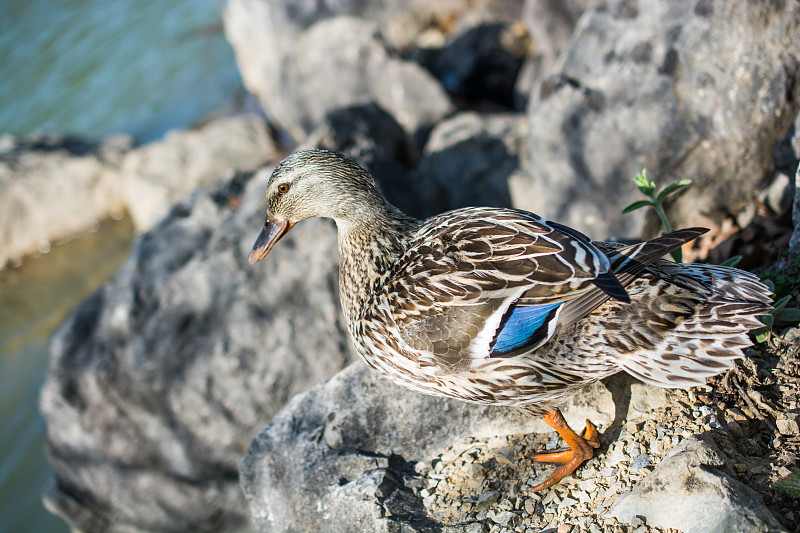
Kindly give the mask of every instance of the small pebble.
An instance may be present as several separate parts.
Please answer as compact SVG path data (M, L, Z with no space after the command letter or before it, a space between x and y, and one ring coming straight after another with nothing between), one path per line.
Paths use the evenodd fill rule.
M556 491L551 489L542 501L542 505L546 505L554 501L560 501L557 497Z
M475 505L475 510L478 511L486 510L487 509L500 500L501 494L495 490L485 492L479 496L477 503Z
M524 510L530 515L534 515L537 501L536 503L532 498L531 500L530 498L525 500L524 505Z
M496 523L504 526L509 525L512 521L516 521L517 515L510 511L503 511L492 517L491 516L491 520Z
M561 501L558 505L558 509L564 508L566 507L570 507L575 504L579 502L571 497L567 497Z
M632 461L630 466L630 470L637 472L641 471L644 468L651 466L652 462L649 454L641 454Z

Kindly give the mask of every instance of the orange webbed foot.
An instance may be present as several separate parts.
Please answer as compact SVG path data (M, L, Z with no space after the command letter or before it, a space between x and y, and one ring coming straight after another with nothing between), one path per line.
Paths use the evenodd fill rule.
M537 453L531 458L537 462L545 462L560 465L544 482L532 488L534 492L543 490L551 487L567 476L571 474L584 462L593 457L594 449L600 447L599 434L595 425L587 419L586 426L579 436L569 427L559 409L555 409L546 414L543 418L546 423L555 429L564 440L569 448L553 452Z

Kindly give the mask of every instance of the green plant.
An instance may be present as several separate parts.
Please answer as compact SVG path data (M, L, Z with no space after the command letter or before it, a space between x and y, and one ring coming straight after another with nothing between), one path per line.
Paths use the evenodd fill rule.
M757 341L762 342L768 340L774 327L795 326L800 323L800 309L796 307L786 307L792 297L792 293L800 284L800 253L792 250L784 250L778 263L783 266L772 265L763 271L760 276L762 280L769 288L775 296L774 308L771 314L760 317L766 326L753 332Z
M663 208L663 203L666 198L691 184L691 180L685 179L675 183L670 184L656 195L656 184L647 177L645 168L632 179L640 192L649 198L649 200L641 200L633 202L621 211L625 214L644 207L652 207L660 219L664 227L664 232L669 233L673 231L672 227ZM682 253L680 247L670 253L676 262L682 262Z
M791 290L796 287L800 278L800 254L798 254L787 264L791 264L791 273L773 266L767 269L761 276L762 280L770 289L777 299L770 314L759 317L765 326L752 332L757 342L764 342L769 339L774 327L792 325L800 323L800 309L786 307L791 298ZM641 193L648 197L648 200L635 201L623 209L623 214L645 207L652 207L660 219L664 227L665 233L674 231L663 208L663 203L666 198L691 184L691 180L685 179L669 185L656 194L657 185L647 177L645 168L632 179ZM735 267L741 260L742 256L734 256L723 262L724 266ZM682 262L682 254L680 248L670 253L676 262ZM792 254L786 250L783 254Z
M794 308L785 308L791 298L789 294L775 301L773 309L770 314L759 317L765 326L752 331L756 341L760 343L768 340L771 334L773 327L777 325L786 325L791 324L799 320L798 313L800 313L800 309ZM775 293L774 289L767 279L765 283L769 286L771 291Z
M789 475L781 479L775 483L775 487L793 498L800 498L800 469L794 468Z

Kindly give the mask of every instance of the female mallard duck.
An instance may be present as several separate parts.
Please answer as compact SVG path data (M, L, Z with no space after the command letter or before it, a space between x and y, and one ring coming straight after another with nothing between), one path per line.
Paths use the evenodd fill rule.
M534 491L548 488L573 471L599 447L597 428L590 422L579 436L566 423L556 404L582 386L623 370L645 382L665 388L703 384L706 378L729 369L750 343L747 332L762 325L757 318L771 310L770 291L753 274L727 267L673 263L659 258L706 231L701 228L685 229L633 246L594 242L575 230L520 210L492 208L461 208L419 222L386 202L369 173L341 154L322 150L304 150L289 156L275 168L267 184L267 221L249 257L251 264L265 258L275 243L298 221L312 217L330 217L337 223L340 260L340 297L346 322L357 351L369 365L398 383L416 391L478 403L513 406L542 417L567 442L569 450L537 455L534 460L562 465Z

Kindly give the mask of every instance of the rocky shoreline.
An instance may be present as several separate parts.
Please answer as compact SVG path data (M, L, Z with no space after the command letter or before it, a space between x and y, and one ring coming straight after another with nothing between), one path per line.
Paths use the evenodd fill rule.
M554 3L544 1L352 2L282 2L275 0L228 0L224 27L247 88L258 97L270 124L254 114L219 119L138 148L122 137L94 144L68 139L8 140L0 151L1 263L11 262L122 208L130 213L140 233L130 258L109 282L81 304L55 337L40 406L48 424L48 454L56 473L45 493L46 504L81 532L180 531L553 531L788 531L800 525L800 504L774 490L774 481L798 465L800 428L779 420L798 420L797 394L780 388L798 377L797 342L790 328L750 354L758 367L750 386L769 408L750 409L730 384L714 382L700 392L667 392L616 377L574 396L563 412L572 423L589 417L601 427L603 448L574 478L539 496L525 491L540 473L525 458L537 447L557 445L546 427L515 412L429 398L399 389L357 363L338 310L335 230L325 220L298 224L277 253L256 270L245 259L263 221L264 173L281 157L273 132L290 136L300 147L317 146L345 152L373 172L393 204L418 217L465 205L513 205L567 223L597 238L643 236L656 228L642 212L622 217L620 210L638 197L630 178L643 167L664 183L690 177L695 185L668 207L676 225L710 225L713 231L699 246L708 256L758 241L759 267L769 267L792 235L791 213L800 148L800 42L793 38L800 23L800 8L796 5L656 0ZM676 470L703 481L692 484L674 477Z

